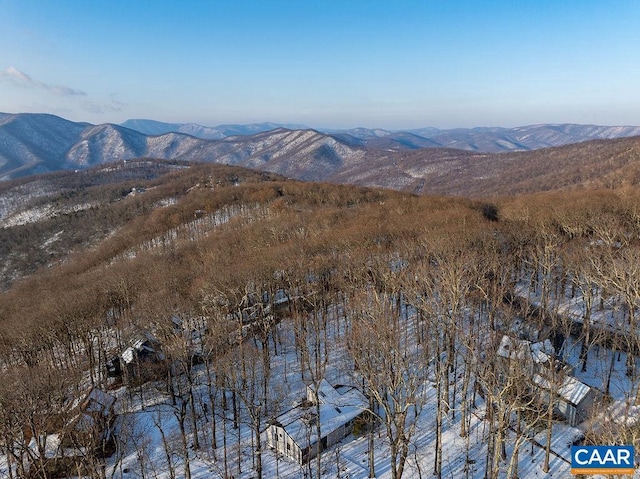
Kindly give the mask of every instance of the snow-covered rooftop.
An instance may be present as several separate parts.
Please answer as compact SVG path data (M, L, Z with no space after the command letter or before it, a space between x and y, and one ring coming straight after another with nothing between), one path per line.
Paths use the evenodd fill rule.
M504 335L498 348L497 355L503 358L525 360L530 359L539 364L548 361L556 353L550 340L546 340L533 343L529 341L511 337L507 335Z
M323 378L319 385L318 390L318 395L315 394L315 385L311 384L307 386L308 390L308 396L310 400L316 400L321 404L335 404L340 398L340 393Z
M89 392L83 404L83 411L88 414L95 413L105 416L111 415L116 399L115 397L99 389L94 387Z
M157 352L153 345L154 343L158 343L158 340L149 332L146 331L134 337L130 342L130 346L123 351L121 355L122 358L127 364L132 363L138 353L145 351L151 353Z
M319 392L319 405L321 433L321 437L324 437L360 415L367 408L367 401L363 394L355 387L341 386L336 389L325 380L320 383ZM317 410L315 405L307 406L300 405L288 411L276 418L276 422L280 424L288 435L303 449L312 444L316 443L318 439L316 426Z
M557 394L563 399L569 403L577 406L587 395L591 391L591 387L585 384L578 379L572 376L566 376L557 390ZM542 388L548 390L550 389L550 384L549 380L539 375L535 375L533 379L536 384Z

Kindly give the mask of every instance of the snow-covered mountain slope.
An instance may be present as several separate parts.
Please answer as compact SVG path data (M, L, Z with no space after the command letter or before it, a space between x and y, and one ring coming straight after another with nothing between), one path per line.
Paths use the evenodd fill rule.
M327 132L349 143L357 144L373 148L383 148L396 150L426 148L453 148L484 153L497 153L509 151L524 151L566 145L585 141L640 136L640 126L607 126L563 124L561 125L535 125L512 128L485 127L475 128L458 128L446 130L440 130L436 128L426 128L404 131L371 130L364 128L357 128L350 130L332 130Z
M632 126L606 126L567 124L544 124L510 128L479 128L432 131L418 130L412 132L418 135L430 139L440 146L482 152L499 152L521 150L532 150L549 147L560 146L592 140L640 136L640 127Z
M0 124L0 175L5 179L36 173L66 169L78 169L110 162L145 157L231 164L251 167L308 180L320 180L327 177L343 166L365 156L362 148L351 146L337 139L313 130L289 130L282 128L247 136L231 136L217 141L203 139L180 133L167 133L160 135L150 136L122 126L110 124L94 125L69 122L53 115L8 115Z
M213 127L209 127L193 123L166 123L152 120L142 119L130 119L120 125L148 135L160 135L168 133L182 133L203 139L222 139L230 136L247 135L251 135L268 131L280 128L297 129L307 129L302 125L289 125L266 122L262 123L242 125L228 124L220 125Z
M640 136L640 127L632 126L607 126L568 124L544 124L510 128L489 127L446 129L426 128L404 131L371 130L363 128L329 132L337 137L347 135L362 140L367 147L394 149L411 149L435 147L450 148L489 153L533 150L599 139L609 139L636 136Z
M399 150L404 149L437 148L443 146L432 139L427 138L408 132L394 132L382 137L372 138L366 141L366 146L374 148L393 149Z
M167 123L145 119L131 119L124 122L120 125L146 135L163 135L169 133L182 133L203 139L220 139L229 136L219 129L207 127L193 123L182 124L180 123Z
M591 141L530 151L487 153L438 148L430 148L406 151L380 151L366 150L367 154L361 165L339 170L327 180L334 182L408 190L418 193L480 197L524 194L547 191L590 188L613 188L625 186L636 186L640 184L640 137Z
M23 175L62 169L61 165L65 160L65 155L71 146L76 142L88 124L71 122L52 115L6 115L0 118L0 180Z
M122 160L144 156L146 152L146 136L134 131L110 124L86 127L82 132L79 141L75 142L66 155L67 163L70 167L86 167L108 162Z
M415 133L359 129L346 133L331 135L310 129L296 130L281 128L249 135L236 135L217 140L208 140L182 133L173 132L150 136L122 126L110 124L98 125L71 122L51 115L20 114L11 115L0 116L0 179L9 179L41 172L84 168L105 163L143 157L236 165L277 173L297 179L368 185L411 190L416 192L467 195L487 195L548 190L601 182L605 178L623 178L636 164L637 140L631 137L626 144L622 139L606 140L602 143L584 142L551 149L538 149L540 145L545 146L599 138L640 135L640 127L607 127L588 125L540 125L510 129L482 128L439 131L431 140ZM271 127L275 124L262 124L245 128ZM433 148L442 144L458 149ZM418 131L424 135L435 132L426 129ZM603 169L608 160L616 166ZM532 150L527 153L503 150Z
M163 135L146 137L146 143L145 156L166 159L188 156L191 151L202 144L202 140L188 135L173 133L168 133Z
M634 126L608 126L565 124L558 125L536 125L525 127L519 127L511 129L511 136L518 142L524 145L529 149L538 149L542 147L558 146L596 139L609 139L636 136L640 136L640 127Z
M325 179L338 169L364 158L365 153L363 149L350 146L332 137L313 130L295 130L279 129L247 137L231 137L219 142L202 145L197 151L190 152L190 158L202 161L210 161L259 169L306 180L320 180Z
M371 129L365 128L359 127L361 128L356 128L344 130L322 130L323 132L331 134L340 135L349 135L353 137L357 138L361 140L368 140L376 138L380 138L385 137L394 133L394 131L382 129Z
M563 145L598 139L609 139L636 136L640 136L640 126L606 126L571 124L541 124L511 128L491 127L440 129L431 127L401 131L363 128L343 129L324 129L318 130L352 146L400 150L439 147L491 153L510 151L524 151ZM151 120L128 120L121 125L146 134L157 135L171 132L182 133L205 139L222 139L231 136L252 135L280 128L295 129L309 129L301 125L285 125L273 123L263 123L247 125L220 125L213 128L195 124L164 123Z
M54 116L45 115L20 114L7 116L0 121L0 177L7 179L30 174L65 169L78 169L105 163L143 157L189 161L201 161L246 166L283 174L309 180L317 180L325 178L344 165L364 156L362 148L351 146L337 139L313 130L290 130L282 128L249 136L232 136L219 141L202 139L179 133L167 133L160 135L150 136L122 126L110 124L96 125L70 122Z

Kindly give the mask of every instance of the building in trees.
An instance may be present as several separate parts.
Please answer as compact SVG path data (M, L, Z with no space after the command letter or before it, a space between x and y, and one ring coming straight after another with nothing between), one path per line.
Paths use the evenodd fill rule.
M60 427L55 433L49 434L43 439L43 447L38 447L36 437L32 438L29 447L31 452L29 470L37 477L66 477L71 471L77 475L91 475L97 458L105 457L111 455L115 449L114 424L115 417L114 406L117 398L105 392L93 387L87 393L73 401L70 407L68 422Z
M602 399L602 393L597 389L589 386L572 376L564 377L560 386L553 395L555 400L554 409L554 413L563 418L569 425L574 426L582 422L590 416L594 406ZM543 401L548 404L550 387L553 386L547 379L539 375L535 375L533 379L538 388Z
M312 385L307 386L307 397L301 404L274 419L268 429L268 445L277 452L301 464L305 464L324 450L334 445L353 431L354 425L367 411L368 402L363 394L355 387L339 385L333 387L323 378L317 391ZM320 420L320 436L318 440L316 421ZM318 404L320 413L319 419L317 414Z
M75 445L80 444L88 444L100 450L96 452L104 453L109 450L109 446L113 441L113 423L115 418L114 407L116 401L115 397L97 388L92 387L81 400L77 401L74 409L78 412L71 420L67 428L68 432L66 441L63 441L63 444Z
M128 343L128 347L122 351L119 358L122 369L128 379L138 378L147 379L153 376L150 365L164 360L165 356L161 349L160 341L151 333L147 331L143 331L132 336Z
M194 362L198 362L202 360L203 355L203 343L204 339L209 332L208 321L206 317L202 316L192 316L188 315L184 317L180 317L173 315L171 321L174 335L183 337L185 341L185 345Z
M558 360L555 356L555 351L550 340L533 342L504 335L496 352L502 383L509 378L518 377L527 383L526 389L541 399L541 404L548 405L552 395L554 403L554 414L562 418L570 425L574 426L585 420L590 414L594 404L603 396L598 390L583 383L571 375L572 371L570 367Z
M515 338L504 334L496 352L500 369L500 373L505 376L510 376L514 374L514 369L520 374L525 374L530 380L536 374L541 372L544 368L551 367L555 357L555 351L550 340L532 342L527 340Z

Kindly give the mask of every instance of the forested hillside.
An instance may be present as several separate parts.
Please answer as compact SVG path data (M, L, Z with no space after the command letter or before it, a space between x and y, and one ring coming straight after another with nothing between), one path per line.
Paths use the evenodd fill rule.
M567 443L578 437L595 444L637 442L636 410L640 383L637 324L640 290L640 192L634 187L539 194L488 201L416 195L387 190L302 182L226 166L146 163L132 169L90 171L84 176L41 177L3 185L3 292L0 297L0 446L5 459L0 468L5 477L62 477L79 473L92 477L338 477L492 477L567 476ZM366 412L346 439L316 456L309 445L302 465L270 446L270 425L301 401L306 386L318 392L324 381L359 388L367 399ZM90 386L113 394L117 416L96 441L96 419L79 435L77 400ZM547 396L574 380L601 393L580 423L566 425ZM545 358L532 375L527 362L504 354L505 339L545 345ZM307 438L322 437L320 405L306 406L317 419L308 421ZM64 461L55 454L66 443ZM43 267L32 267L31 253ZM114 374L116 357L123 371Z

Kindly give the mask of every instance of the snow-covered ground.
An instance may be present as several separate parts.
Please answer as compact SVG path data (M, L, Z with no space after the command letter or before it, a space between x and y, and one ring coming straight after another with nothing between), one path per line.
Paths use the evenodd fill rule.
M185 476L183 455L184 451L179 425L180 408L173 405L163 383L149 383L137 388L122 387L112 392L118 397L118 449L106 462L106 477L121 479L145 478L166 479ZM195 401L197 410L200 448L193 448L194 436L190 421L186 421L189 462L192 479L224 478L225 462L229 476L238 479L255 477L255 448L247 409L242 407L238 430L234 429L231 408L223 412L219 394L216 406L216 450L212 446L212 408L208 394L205 367L201 365L196 367ZM587 384L604 390L604 381L610 379L610 393L613 401L593 422L616 421L623 423L634 421L640 411L635 404L636 386L628 377L625 353L615 353L603 347L596 348L591 352L586 371L581 370L579 362L580 343L571 338L565 346L564 360L575 368L575 376ZM478 394L471 412L468 437L461 437L461 404L453 404L453 412L444 419L442 476L446 478L481 478L485 476L489 427L483 400ZM593 423L587 422L574 428L557 421L552 428L550 471L544 472L542 468L545 456L546 432L542 427L531 440L525 440L519 452L517 466L519 478L570 477L570 446ZM277 325L277 335L281 341L276 354L271 352L270 396L274 401L269 407L269 417L274 417L297 404L306 394L291 322L285 319ZM411 443L404 478L433 478L436 445L435 425L437 401L435 384L427 381L422 390L424 402ZM366 433L349 435L338 444L323 452L321 462L322 478L369 478L368 438ZM333 311L327 334L330 347L325 377L330 383L358 385L361 381L354 370L338 326L340 313ZM267 416L262 421L262 459L263 477L289 479L315 476L315 462L302 466L277 454L266 446ZM375 477L387 479L392 478L389 445L381 426L375 432ZM506 431L506 458L511 459L516 437L515 430ZM8 476L6 462L0 460L0 478ZM501 465L500 478L507 478L507 461ZM461 378L452 378L452 386L461 388ZM407 324L414 323L409 314ZM227 392L228 404L232 396Z
M120 419L132 432L126 448L109 460L109 470L113 477L122 478L141 477L141 468L147 468L147 474L161 479L169 478L159 424L170 433L175 449L179 449L175 413L167 396L146 385L137 393L131 394L124 389L120 390L120 407L124 409ZM484 478L488 428L482 398L478 396L471 416L468 440L468 459L466 439L460 436L461 414L446 418L443 433L443 477ZM518 468L519 478L570 477L570 444L582 434L580 430L557 422L553 428L550 472L543 472L546 437L544 429L520 449ZM420 416L412 443L404 477L432 477L435 453L436 389L429 384L425 389L426 404ZM369 474L368 455L368 442L366 434L356 436L352 434L322 454L322 477L366 478ZM285 322L278 325L284 345L272 359L272 374L279 391L281 411L290 407L305 395L305 384L302 380L292 338ZM247 417L241 418L239 431L231 429L231 412L228 411L227 452L228 470L237 479L255 477L252 462L251 434ZM214 452L209 445L211 441L203 431L211 426L204 420L200 426L205 445L191 453L191 473L194 478L223 477L221 425L218 424L218 449ZM309 466L301 466L265 448L262 455L264 477L296 478L309 476ZM348 383L355 378L342 343L337 343L330 355L326 378L333 383ZM375 473L378 478L391 478L389 447L382 429L378 428L375 438ZM602 364L595 359L589 371L595 377ZM507 457L510 457L514 433L510 432L507 441ZM624 361L616 366L616 375L624 377ZM609 360L603 356L601 363L605 364ZM581 378L588 380L588 373ZM316 468L312 460L311 469Z

